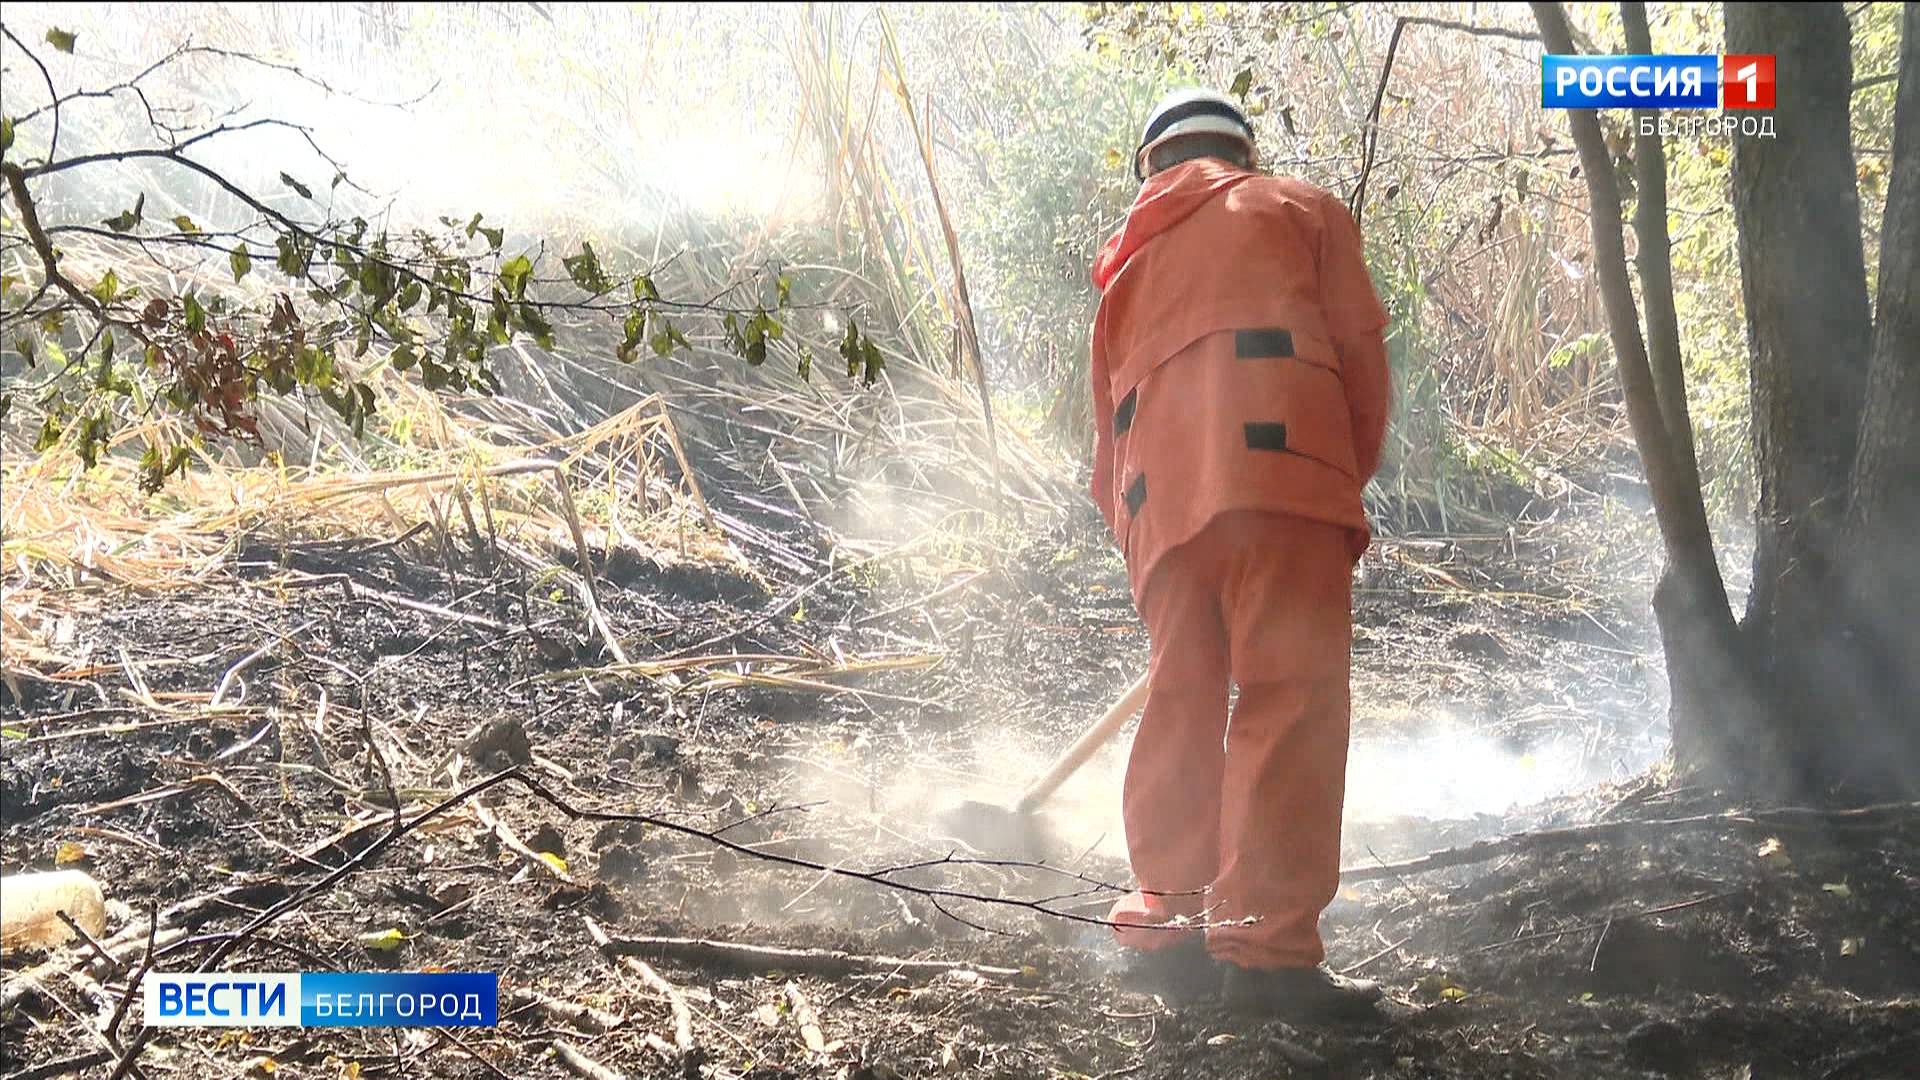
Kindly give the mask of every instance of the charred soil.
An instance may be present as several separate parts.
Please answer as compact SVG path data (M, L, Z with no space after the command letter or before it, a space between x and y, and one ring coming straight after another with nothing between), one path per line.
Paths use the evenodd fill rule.
M150 912L168 912L160 967L189 969L254 912L315 882L390 829L394 799L416 814L476 779L512 767L572 807L652 821L576 819L511 783L434 818L238 946L227 966L255 970L451 969L500 972L503 1023L487 1031L163 1032L141 1058L146 1076L463 1077L580 1076L574 1054L628 1076L1373 1077L1892 1077L1920 1054L1919 816L1777 815L1663 781L1660 674L1643 602L1590 534L1381 541L1359 578L1347 864L1358 872L1325 918L1331 963L1387 986L1386 1022L1366 1029L1291 1027L1126 990L1098 920L1127 871L1113 826L1118 749L1063 792L1047 867L1004 865L929 827L935 809L969 795L1005 799L1133 678L1147 651L1119 564L1089 520L1056 523L996 559L965 566L907 558L863 563L791 532L792 566L758 575L626 556L604 561L599 594L634 663L615 667L571 594L551 581L487 571L485 553L367 541L243 546L229 576L154 596L100 585L45 596L78 663L17 680L6 705L0 855L9 871L78 864L102 880L141 956ZM29 952L8 957L8 976L37 972L38 989L10 991L0 1072L12 1073L95 1052L129 972ZM741 959L715 947L632 944L659 982L596 945L590 924L613 935L830 950L856 959ZM1536 837L1440 868L1387 864L1515 832ZM673 997L686 1008L693 1051L676 1046ZM906 885L895 889L824 867L856 870ZM957 962L945 972L887 959Z

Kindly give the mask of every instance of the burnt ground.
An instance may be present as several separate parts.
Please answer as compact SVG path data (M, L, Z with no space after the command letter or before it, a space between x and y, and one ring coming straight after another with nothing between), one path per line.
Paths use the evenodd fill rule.
M1514 535L1380 542L1364 561L1358 594L1347 866L1371 872L1345 886L1324 922L1332 965L1383 981L1391 1016L1379 1029L1293 1028L1126 990L1100 928L992 899L1045 897L1068 916L1097 917L1126 870L1112 830L1119 754L1110 752L1061 793L1049 870L985 864L928 823L962 795L1006 798L1128 682L1146 655L1119 564L1089 520L1052 523L992 551L857 562L773 518L758 526L787 563L759 574L611 559L601 596L636 665L617 673L558 579L371 541L240 546L229 576L156 596L97 586L38 599L64 617L61 650L82 662L25 679L6 701L0 861L8 871L79 864L124 906L109 927L143 941L149 911L169 909L160 967L189 970L261 908L313 885L387 831L391 790L416 814L477 778L511 766L575 809L644 815L654 824L570 818L554 804L508 784L425 822L241 942L224 963L235 970L490 969L503 977L502 1025L490 1031L161 1032L141 1059L147 1077L570 1077L559 1043L625 1076L1378 1077L1891 1077L1920 1056L1920 890L1915 816L1734 815L1719 793L1670 786L1658 772L1660 675L1631 517ZM93 1051L127 973L96 967L90 983L68 955L35 992L8 1002L0 1073L47 1076L56 1062ZM1000 966L1011 972L902 973L894 963L826 973L789 960L741 966L710 952L649 959L690 1008L693 1055L678 1053L668 997L594 944L588 920L616 937L667 936ZM1599 822L1608 831L1551 834L1454 867L1381 870L1381 865L1488 837ZM897 868L905 891L757 856L877 871ZM611 1026L525 1002L523 990L613 1014ZM646 668L643 660L728 653L790 658ZM393 599L450 607L484 621L456 621ZM9 956L10 976L44 958Z

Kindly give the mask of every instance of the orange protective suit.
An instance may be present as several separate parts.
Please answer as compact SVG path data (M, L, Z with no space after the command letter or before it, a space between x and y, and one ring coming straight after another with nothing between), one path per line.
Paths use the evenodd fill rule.
M1122 803L1130 855L1140 890L1114 906L1113 922L1151 924L1205 913L1210 921L1258 920L1207 932L1209 952L1245 967L1311 966L1324 958L1316 922L1336 889L1349 716L1350 569L1370 540L1360 492L1376 468L1390 403L1382 330L1388 320L1365 269L1357 225L1337 197L1300 181L1261 176L1202 158L1149 177L1123 226L1095 258L1094 282L1103 292L1093 334L1092 376L1097 432L1092 492L1126 557L1132 591L1152 640L1150 693L1129 762ZM1178 943L1178 931L1120 930L1122 944L1149 949ZM1241 689L1229 719L1229 680Z

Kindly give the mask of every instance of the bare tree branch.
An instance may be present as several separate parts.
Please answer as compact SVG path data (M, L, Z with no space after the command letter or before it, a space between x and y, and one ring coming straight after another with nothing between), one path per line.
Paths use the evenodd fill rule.
M46 85L50 101L48 107L54 110L48 153L49 160L56 153L60 131L60 122L59 109L60 99L49 71L33 50L28 47L3 24L0 24L0 33L22 50L40 72Z

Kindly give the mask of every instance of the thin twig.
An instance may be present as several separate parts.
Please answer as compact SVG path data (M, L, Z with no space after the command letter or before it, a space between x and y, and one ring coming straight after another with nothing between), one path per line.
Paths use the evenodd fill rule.
M1360 173L1352 200L1351 208L1356 223L1360 221L1364 208L1366 190L1378 141L1378 123L1388 82L1399 43L1409 20L1406 16L1396 19L1365 126L1365 142Z
M158 935L159 912L156 906L150 909L149 927L146 947L140 963L130 977L127 988L108 1023L106 1034L109 1040L117 1043L117 1033L132 1000L141 993L141 985L146 975L150 970L155 958Z
M1352 975L1369 966L1406 945L1412 939L1410 935L1388 945L1377 952L1354 964L1339 971L1340 975Z

